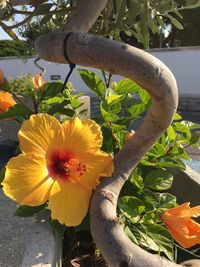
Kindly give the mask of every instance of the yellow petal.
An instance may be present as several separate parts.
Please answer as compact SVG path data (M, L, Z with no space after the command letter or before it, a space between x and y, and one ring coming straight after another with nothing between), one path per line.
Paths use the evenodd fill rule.
M55 182L52 188L51 193L49 200L49 208L51 211L51 215L52 219L56 219L62 224L69 226L74 226L79 225L87 213L89 206L91 195L92 192L86 189L77 183L75 182L63 182L59 180Z
M99 183L99 178L102 177L110 177L112 174L114 170L114 166L112 157L108 154L107 153L100 150L95 153L91 154L90 153L84 154L80 154L79 157L81 163L86 165L86 172L81 176L80 177L79 183L86 187L87 188L91 189L95 189L96 187Z
M54 147L58 148L57 149L61 147L62 136L61 129L61 125L58 120L57 121L54 117L47 115L49 114L39 114L35 115L32 115L29 120L25 121L22 126L19 132L18 137L19 135L20 146L21 150L26 153L35 153L43 155L45 155L48 149L50 149Z
M84 120L83 122L77 117L75 117L70 120L63 123L62 126L63 132L65 137L63 145L63 149L70 149L75 153L85 152L92 151L96 150L100 148L102 144L102 136L100 126L95 122L91 120Z
M3 190L6 195L17 202L21 205L29 205L33 206L43 204L48 200L51 188L54 182L54 180L48 177L48 173L46 167L45 159L37 156L30 156L25 154L21 154L16 157L12 158L7 164L5 178L3 182Z

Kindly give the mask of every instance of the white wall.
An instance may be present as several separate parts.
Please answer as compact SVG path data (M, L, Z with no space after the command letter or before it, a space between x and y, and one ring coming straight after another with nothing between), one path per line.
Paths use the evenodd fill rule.
M180 95L186 95L193 96L197 95L200 96L200 47L198 48L193 48L181 49L175 50L177 49L163 50L152 50L151 54L155 56L165 63L173 73L177 81L177 82L179 89Z
M151 50L151 54L157 57L167 65L171 70L176 77L179 89L180 95L196 96L200 96L200 47L199 48L173 49ZM32 58L26 60L13 58L0 58L0 68L4 70L6 77L16 78L18 75L30 73L35 74L41 71L34 65L34 59ZM51 63L41 60L40 59L39 64L47 70L46 74L44 76L46 81L50 80L51 75L61 75L61 79L64 80L69 70L68 65L62 64ZM83 68L78 66L77 67L70 78L74 85L74 88L79 92L83 92L90 93L90 91L85 85L77 73L77 68ZM116 81L120 79L119 76L115 76ZM100 74L99 69L94 71Z

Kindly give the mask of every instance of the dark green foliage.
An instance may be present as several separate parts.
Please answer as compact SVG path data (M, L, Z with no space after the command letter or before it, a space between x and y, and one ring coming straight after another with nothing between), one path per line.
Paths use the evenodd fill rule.
M33 47L32 47L25 42L23 41L17 40L0 40L0 57L12 57L10 56L17 57L24 57L31 56L35 55L35 51L34 51Z

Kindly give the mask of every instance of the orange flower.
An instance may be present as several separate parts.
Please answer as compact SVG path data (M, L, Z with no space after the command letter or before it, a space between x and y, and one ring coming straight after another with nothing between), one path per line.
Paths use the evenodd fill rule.
M93 189L98 185L100 176L110 176L113 171L113 161L110 155L100 150L102 143L102 136L100 126L93 121L88 119L81 121L79 118L75 117L61 124L53 117L46 114L38 114L30 116L30 119L24 122L19 132L19 140L22 153L8 162L6 169L5 178L3 182L3 189L5 194L22 205L36 206L48 201L48 207L51 211L51 215L53 219L57 219L61 223L70 226L79 225L87 213Z
M189 248L195 245L200 244L200 224L194 221L191 217L196 217L200 216L200 205L192 208L190 208L190 203L188 202L181 205L166 211L161 215L161 218L164 223L174 238L181 246L185 248Z
M40 75L42 74L36 74L33 78L32 80L36 91L38 91L40 87L44 84L45 84L45 82L42 76Z
M4 73L0 68L0 84L1 86L4 82Z
M128 141L134 136L135 132L136 131L131 130L131 132L126 135L125 139L126 143Z
M0 114L1 114L5 112L12 106L16 104L15 100L12 98L11 94L7 93L9 92L0 91Z

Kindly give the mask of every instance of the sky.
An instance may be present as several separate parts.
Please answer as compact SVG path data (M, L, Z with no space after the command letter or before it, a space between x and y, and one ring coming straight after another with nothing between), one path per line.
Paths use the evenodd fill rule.
M3 29L0 27L0 40L6 40L4 39L8 40L6 39L12 39L9 35L5 33ZM22 20L23 16L21 15L15 15L15 18L16 22L20 22ZM19 37L20 39L20 37L17 31L17 27L15 30L14 28L14 31L17 35ZM8 25L12 25L12 23L5 21L3 22ZM27 10L31 10L31 9L29 6ZM20 7L15 7L17 10L17 8L20 9Z

